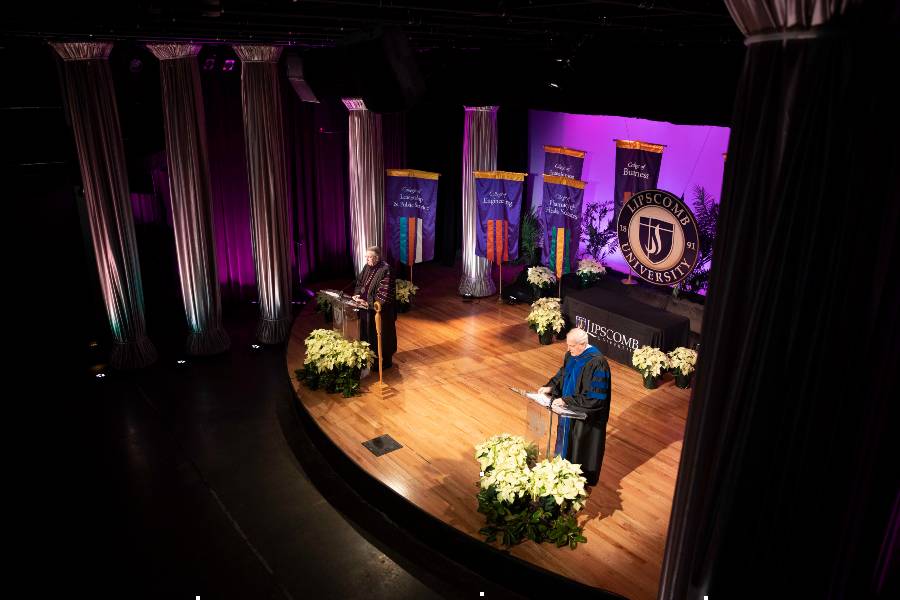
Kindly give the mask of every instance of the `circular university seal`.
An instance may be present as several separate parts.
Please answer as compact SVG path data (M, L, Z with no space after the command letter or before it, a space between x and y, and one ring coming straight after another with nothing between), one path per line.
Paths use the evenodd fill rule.
M617 220L617 230L620 248L623 256L637 275L646 281L658 285L673 285L684 279L695 267L699 253L697 224L694 216L688 207L674 195L666 191L653 189L636 193L624 203Z

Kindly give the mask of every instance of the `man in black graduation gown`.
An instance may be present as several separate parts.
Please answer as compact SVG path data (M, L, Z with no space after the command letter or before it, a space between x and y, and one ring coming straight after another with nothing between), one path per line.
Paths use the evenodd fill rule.
M608 363L599 350L589 344L587 333L578 327L570 331L567 336L567 352L564 358L563 365L554 377L543 387L537 390L554 398L553 405L587 413L587 419L583 420L560 417L558 426L555 453L575 464L580 464L589 485L594 485L598 482L605 447L606 429L610 409L611 389L611 375Z

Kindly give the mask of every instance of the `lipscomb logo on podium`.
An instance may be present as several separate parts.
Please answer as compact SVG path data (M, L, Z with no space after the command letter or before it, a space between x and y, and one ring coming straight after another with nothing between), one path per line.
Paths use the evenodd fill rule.
M691 211L682 201L668 191L652 189L636 193L625 204L618 215L617 230L620 248L623 256L637 276L652 284L661 285L674 285L689 275L696 265L699 251L697 222Z

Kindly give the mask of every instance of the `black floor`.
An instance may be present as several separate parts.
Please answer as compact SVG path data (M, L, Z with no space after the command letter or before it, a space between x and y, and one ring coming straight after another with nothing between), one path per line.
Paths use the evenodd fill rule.
M278 410L291 401L282 347L251 351L258 310L250 304L231 309L226 323L234 345L228 354L177 365L179 343L174 338L156 341L162 356L157 364L140 372L60 383L49 373L41 384L51 391L45 405L37 408L45 423L44 431L20 432L19 437L40 444L42 435L52 438L42 452L32 452L33 464L22 477L23 527L30 532L18 552L35 586L31 590L63 590L80 597L163 598L431 598L440 596L370 543L317 492L298 463L279 424ZM440 583L430 579L429 584L447 595Z

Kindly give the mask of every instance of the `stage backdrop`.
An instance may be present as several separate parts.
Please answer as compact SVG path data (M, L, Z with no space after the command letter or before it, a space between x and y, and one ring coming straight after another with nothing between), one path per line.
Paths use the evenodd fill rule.
M571 114L531 110L529 114L529 177L532 181L530 206L536 212L540 209L543 193L542 176L545 166L545 146L575 148L586 151L581 179L587 183L584 193L583 211L596 202L613 202L615 184L616 140L637 140L665 146L657 187L683 197L690 208L694 211L698 188L702 188L708 206L711 198L717 203L720 197L725 162L723 156L727 150L729 129L725 127L684 125L625 117ZM612 268L623 273L628 272L628 266L617 249L604 260ZM605 221L614 216L611 209ZM577 255L585 249L581 243Z

